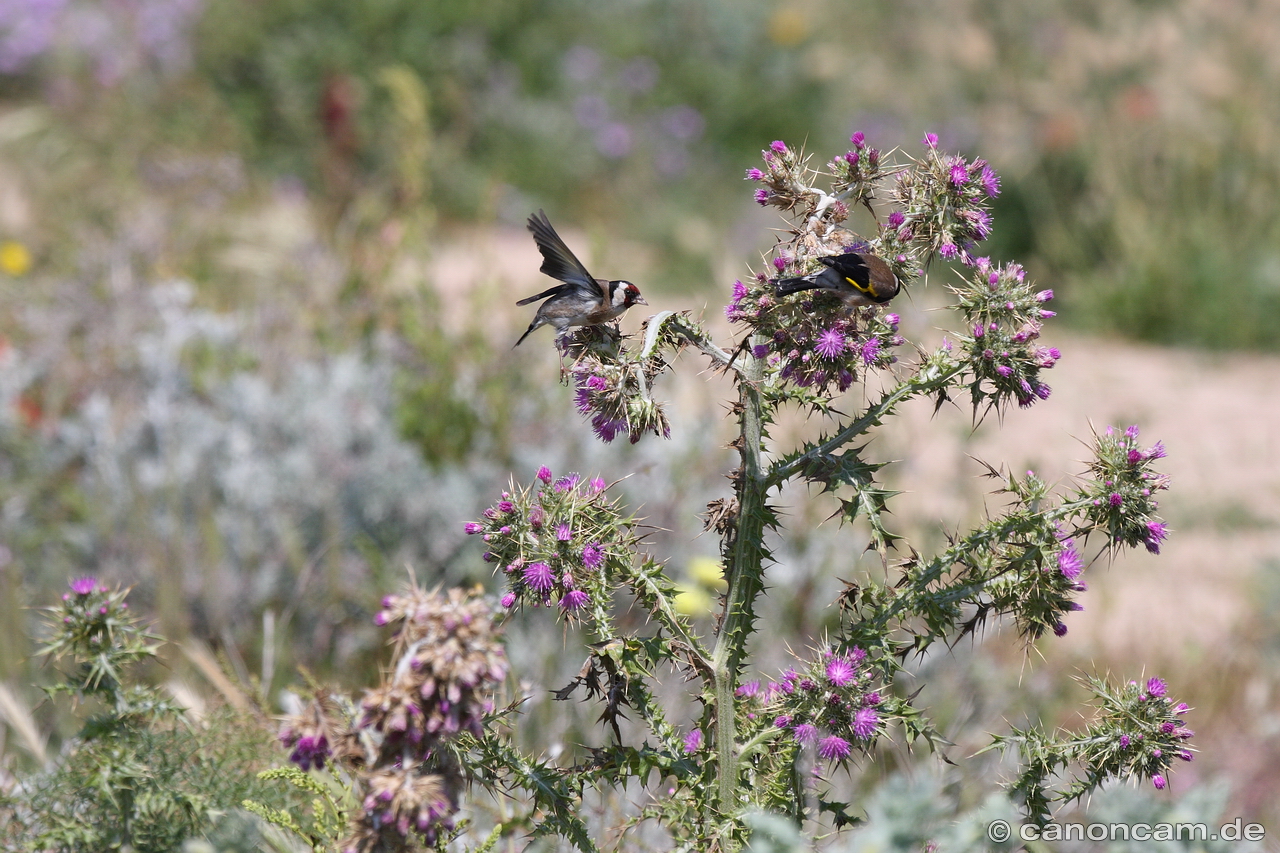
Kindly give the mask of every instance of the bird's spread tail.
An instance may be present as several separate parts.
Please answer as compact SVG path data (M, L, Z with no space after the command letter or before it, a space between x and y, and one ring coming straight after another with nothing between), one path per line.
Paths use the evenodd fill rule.
M779 297L806 290L823 288L825 286L820 282L815 280L815 276L804 276L780 279L775 282L775 292Z

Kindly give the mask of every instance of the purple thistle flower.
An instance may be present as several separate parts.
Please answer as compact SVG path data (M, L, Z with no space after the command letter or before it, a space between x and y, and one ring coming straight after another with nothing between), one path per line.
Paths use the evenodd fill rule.
M703 732L699 729L694 729L687 734L684 739L684 753L691 754L696 752L701 748L703 740Z
M1185 762L1190 762L1194 760L1194 755L1189 751L1184 750L1177 753L1177 757L1181 760Z
M1053 625L1053 631L1056 637L1060 637L1065 636L1068 632L1068 627L1062 622L1058 622Z
M893 210L888 217L888 223L889 227L896 229L900 227L905 220L904 214L898 210Z
M1054 292L1050 289L1046 289L1036 294L1035 298L1037 302L1042 303L1050 301L1054 298Z
M507 514L511 513L514 508L514 504L508 500L502 500L497 503L497 508L500 513Z
M1124 432L1125 437L1131 439L1136 439L1139 435L1140 431L1138 425L1134 424L1126 428Z
M1152 783L1157 790L1161 790L1165 789L1167 782L1164 776L1160 775L1156 775L1152 777Z
M1165 721L1161 726L1161 732L1164 734L1172 734L1176 727L1177 727L1175 723L1171 721Z
M863 696L863 701L864 705L872 706L880 704L882 701L882 697L878 691L873 691Z
M856 147L861 148L865 143L865 134L860 131L855 131L850 138L850 142Z
M584 565L589 569L594 569L599 568L603 561L603 551L598 544L593 543L586 546L583 550L582 557Z
M619 434L627 431L627 425L625 420L609 418L602 414L597 414L592 420L592 428L596 435L606 443L612 442Z
M771 143L770 148L774 153L781 154L786 153L787 149L786 143L780 140L776 140Z
M1120 493L1112 492L1108 499L1110 506L1115 507L1120 507L1123 503L1123 497Z
M1058 553L1057 560L1058 569L1065 578L1073 581L1079 576L1083 569L1083 560L1081 555L1075 550L1073 540L1069 539L1063 542L1063 549Z
M792 717L789 715L781 715L774 719L774 726L778 728L789 728L792 723Z
M1179 703L1174 709L1174 714L1181 714L1185 713L1190 710L1189 706L1185 703Z
M733 285L732 292L733 299L736 303L747 295L747 288L740 280L736 280Z
M1160 543L1164 541L1168 534L1167 527L1164 522L1147 522L1147 534L1145 538L1145 546L1150 553L1156 554L1160 554Z
M763 188L760 188L755 191L754 196L755 201L763 207L767 204L769 197L769 191Z
M608 383L603 377L596 375L591 375L586 382L586 386L592 390L599 392L604 391L608 388Z
M589 481L589 487L592 494L597 494L606 490L607 484L605 480L599 476Z
M746 174L746 178L753 181L759 181L764 178L764 174L759 168L752 168L747 170Z
M936 148L938 141L937 134L927 131L922 139L922 144L929 148Z
M77 596L84 596L93 593L97 583L96 577L86 576L74 580L70 582L70 588Z
M821 741L818 747L818 755L825 760L840 761L848 757L851 752L851 746L848 741L836 735L831 735Z
M530 509L528 518L531 526L534 530L538 530L542 528L544 517L544 510L540 505L536 505Z
M1158 442L1146 451L1146 457L1149 459L1158 459L1166 457L1167 453L1164 445L1162 441L1156 441Z
M501 599L501 606L505 609L509 609L513 607L517 599L516 593L508 591Z
M998 195L1000 191L1000 181L998 175L988 165L984 164L980 176L980 181L987 196L994 197Z
M752 352L753 356L758 359L764 359L769 354L769 348L767 344L761 344L753 347Z
M824 330L818 337L814 350L826 360L835 360L846 350L845 336L836 328Z
M950 182L956 187L962 187L968 180L968 170L962 160L953 164L950 171Z
M570 591L563 596L558 605L560 609L569 612L575 612L585 606L589 602L589 597L585 591L575 589Z
M959 256L959 249L954 243L944 243L939 250L939 255L946 260L952 260Z
M992 220L989 212L982 209L978 209L971 212L968 218L972 225L972 231L977 241L985 240L992 233Z
M772 264L778 272L784 271L787 267L789 263L788 257L778 256L773 259Z
M833 686L842 687L848 684L856 678L856 671L849 661L842 657L833 657L828 663L826 669L826 678Z
M998 375L1004 378L1009 378L1014 372L1012 367L1007 365L998 365L995 369Z
M552 472L546 465L540 466L536 474L537 478L545 484L551 482L552 478Z
M855 712L852 727L854 733L860 740L869 740L875 735L879 720L877 711L871 706L861 708Z
M757 679L740 685L735 691L735 696L742 698L751 698L756 696L760 689L760 683Z
M573 473L561 478L555 482L553 488L555 492L560 493L566 492L575 488L581 480L580 475Z
M1151 696L1158 697L1162 697L1166 695L1167 691L1167 683L1162 679L1154 677L1148 680L1146 687L1147 691Z
M572 531L571 526L567 523L562 523L557 526L556 533L556 537L558 541L566 542L571 540L572 536Z
M804 744L812 743L817 740L818 732L816 726L808 723L803 723L795 726L792 730L792 734L795 741Z
M483 525L477 522L467 522L464 526L464 530L466 534L471 535L480 534L483 530Z
M880 356L881 346L880 338L872 337L863 342L861 349L861 356L864 363L869 366L874 365L878 360Z
M1122 734L1119 739L1119 744L1122 749L1127 749L1130 745L1131 741L1129 736L1126 734Z
M530 588L543 593L548 592L554 585L554 576L552 570L546 563L536 562L525 567L523 573L523 579Z

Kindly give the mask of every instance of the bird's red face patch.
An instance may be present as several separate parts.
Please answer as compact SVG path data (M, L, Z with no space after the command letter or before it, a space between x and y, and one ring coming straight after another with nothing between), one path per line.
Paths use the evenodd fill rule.
M629 307L635 304L647 304L641 295L639 289L633 284L628 282L623 285L622 292L623 299L625 305Z

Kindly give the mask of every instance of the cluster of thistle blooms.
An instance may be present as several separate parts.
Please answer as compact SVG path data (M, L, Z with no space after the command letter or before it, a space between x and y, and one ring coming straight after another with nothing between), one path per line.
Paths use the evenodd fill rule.
M1189 709L1185 703L1175 703L1167 694L1167 683L1153 676L1144 683L1130 681L1121 688L1113 689L1099 682L1093 685L1102 712L1080 740L1080 753L1076 758L1089 768L1090 775L1149 778L1157 789L1164 789L1174 759L1190 763L1195 756L1186 743L1195 733L1186 727L1182 717Z
M498 503L484 511L484 520L465 524L466 533L482 536L488 548L483 559L499 564L509 587L501 602L508 610L522 603L548 607L554 602L565 619L584 619L596 608L606 607L610 596L608 573L611 565L630 557L623 544L630 537L629 522L622 519L617 503L605 495L607 484L599 478L584 482L576 473L556 479L545 465L538 470L535 485L503 492Z
M653 399L649 392L657 375L669 367L656 346L653 353L637 355L623 346L614 330L597 326L585 327L565 340L565 352L575 358L569 372L575 385L575 406L580 413L590 418L593 432L607 444L622 434L627 434L633 444L647 431L669 439L670 427L661 403ZM669 336L660 343L679 346L678 342Z
M1164 445L1158 441L1150 447L1142 448L1138 445L1139 428L1133 424L1122 431L1109 426L1103 434L1095 437L1094 459L1089 466L1094 479L1088 491L1092 499L1086 514L1092 523L1107 531L1112 542L1135 547L1140 544L1153 554L1160 553L1160 545L1168 535L1167 525L1155 517L1158 503L1153 494L1169 487L1169 475L1154 470L1153 462L1166 456Z
M777 249L773 263L778 275L805 275L821 270L816 258L853 251L869 251L884 260L902 284L923 273L921 267L933 254L974 264L973 246L991 234L991 218L986 203L999 192L999 180L985 161L938 154L933 133L923 139L929 155L904 167L885 165L878 150L869 146L861 132L850 137L855 148L827 164L833 178L830 194L811 185L817 174L808 169L807 160L779 140L762 153L767 169L749 169L747 177L765 185L756 191L756 202L790 211L799 222L791 251ZM761 273L748 283L736 282L725 314L731 321L746 323L763 342L753 344L753 355L768 360L782 379L821 392L833 385L843 391L867 368L886 366L894 361L886 348L902 344L894 314L877 323L874 307L851 312L835 295L822 291L806 291L778 299L769 277ZM874 239L865 242L836 227L849 216L849 204L869 204L879 183L896 174L892 197L899 207L890 213Z
M754 198L761 206L773 206L834 225L848 219L851 205L869 201L873 196L874 184L886 175L880 164L880 151L866 145L864 133L857 132L850 138L855 148L827 164L833 178L831 194L816 191L809 183L817 174L808 167L809 158L793 150L784 141L776 140L761 153L766 169L754 168L747 170L746 178L763 185L754 191Z
M959 259L967 264L974 262L973 245L988 238L993 228L987 203L1000 192L999 178L984 159L969 162L957 155L943 155L937 149L937 135L928 132L922 141L927 150L925 159L913 162L911 167L898 171L891 196L901 209L890 216L885 235L885 250L891 254L897 246L921 246L947 260Z
M827 647L801 671L791 668L784 673L780 681L771 683L761 692L765 710L772 719L773 726L788 731L792 739L801 746L815 746L818 757L833 763L841 763L851 755L855 747L867 752L881 730L882 696L873 687L877 678L875 672L866 665L867 653L858 647L852 647L840 654Z
M1048 630L1061 637L1069 631L1062 617L1067 613L1084 609L1074 598L1076 594L1086 591L1087 585L1080 577L1084 569L1084 560L1073 537L1034 509L1050 501L1048 484L1029 470L1025 478L1009 477L1005 489L1016 497L1019 508L1013 514L1023 514L1025 521L1011 541L984 542L967 560L993 579L985 586L996 612L1014 615L1022 635L1035 640Z
M401 849L412 836L434 845L441 832L449 831L464 778L440 746L460 732L481 733L484 717L493 711L492 692L505 678L509 667L493 619L493 604L474 593L454 588L446 596L413 587L385 598L376 622L397 627L397 652L392 671L378 688L368 691L358 708L346 713L334 696L318 695L304 711L286 720L280 739L293 752L290 757L304 769L321 766L330 758L347 767L363 783L366 793L343 850L362 853L380 849Z
M905 341L897 332L900 319L897 314L880 315L872 308L851 312L834 295L824 291L808 291L778 300L763 274L756 276L757 286L749 288L740 281L734 283L732 302L726 308L726 316L733 322L748 322L766 342L752 345L752 355L778 370L779 379L823 393L833 385L842 392L869 369L886 367L897 361L888 348L902 345ZM798 261L780 254L773 262L780 274L788 274ZM851 251L862 247L842 246L832 252Z
M972 387L975 406L983 397L998 408L1013 398L1024 408L1049 397L1052 389L1040 380L1040 371L1052 368L1062 356L1057 348L1043 346L1038 343L1043 321L1055 314L1042 306L1053 298L1052 290L1035 290L1019 264L992 265L987 257L974 260L971 276L962 285L949 287L958 297L957 307L972 326L972 334L959 336L967 355L969 369L974 378Z

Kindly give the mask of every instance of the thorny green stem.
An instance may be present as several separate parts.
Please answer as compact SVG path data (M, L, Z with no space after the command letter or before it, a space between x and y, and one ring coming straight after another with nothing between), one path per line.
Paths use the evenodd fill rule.
M751 625L754 602L763 587L762 576L764 504L767 487L762 468L763 406L758 384L763 376L764 362L750 357L744 366L740 383L741 467L737 488L739 507L737 527L729 568L728 589L712 659L716 700L716 748L718 763L720 808L726 813L734 810L738 793L735 721L735 686Z
M964 371L966 365L957 361L943 369L931 368L921 371L883 395L877 403L867 409L863 416L852 422L830 438L791 460L774 466L763 481L765 488L771 488L780 485L804 469L807 464L830 454L843 445L881 423L883 418L891 414L897 405L912 397L937 391L946 387L954 377Z

